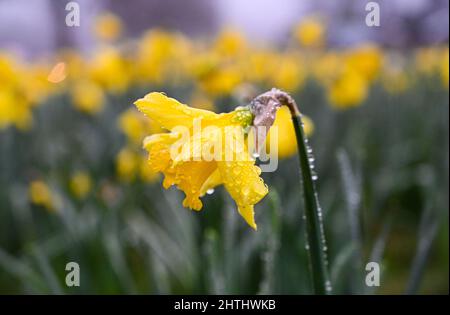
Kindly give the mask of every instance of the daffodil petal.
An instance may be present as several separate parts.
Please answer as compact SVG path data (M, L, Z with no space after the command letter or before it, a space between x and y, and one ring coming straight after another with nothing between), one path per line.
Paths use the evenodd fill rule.
M208 190L213 189L223 183L222 180L220 173L220 172L217 168L208 178L204 183L201 188L200 192L200 196L204 196L207 192Z
M158 92L153 92L148 94L143 98L139 99L134 103L138 109L162 127L168 130L171 130L175 127L180 126L191 127L195 118L213 119L218 115L210 111L193 108L181 103L176 100Z
M179 189L183 191L186 196L183 202L183 206L196 210L201 210L203 204L199 198L201 194L201 189L204 184L217 167L215 162L194 161L192 162L183 162L176 167L175 182Z
M238 207L238 211L239 213L249 225L251 227L255 230L257 230L257 226L254 217L254 206L252 205L244 205Z
M260 169L254 165L254 161L249 159L244 160L226 161L217 162L221 177L225 187L237 204L239 213L252 228L256 229L256 225L254 219L253 205L259 202L267 193L268 189L261 178L259 177Z
M171 160L170 153L170 147L174 142L177 138L177 136L173 134L169 133L164 133L162 134L157 134L149 136L144 139L144 148L148 151L149 155L148 160L151 167L155 172L162 172L166 170L170 165Z

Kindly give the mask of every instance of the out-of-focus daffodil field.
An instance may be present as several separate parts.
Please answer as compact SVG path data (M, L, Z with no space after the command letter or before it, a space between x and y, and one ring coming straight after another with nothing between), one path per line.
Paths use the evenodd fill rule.
M261 174L270 192L255 208L258 231L251 230L237 213L235 203L222 187L202 198L203 208L199 213L182 207L183 194L175 188L164 190L161 176L150 169L141 143L147 135L162 132L161 127L138 112L133 102L152 91L161 91L185 104L218 113L230 111L273 87L288 91L299 104L315 159L316 182L323 213L330 274L334 294L353 294L448 293L448 173L449 47L445 44L404 50L385 48L371 41L340 48L330 47L327 42L327 23L317 15L304 18L292 30L289 39L283 44L258 43L246 37L237 28L225 28L214 38L191 37L161 28L150 29L138 38L124 36L125 24L111 12L98 16L93 31L97 36L96 49L89 55L67 47L50 56L24 60L3 49L0 54L0 293L194 293L245 294L268 293L308 294L312 292L308 263L295 136L288 110L283 108L277 113L279 163L277 171ZM367 262L379 262L381 269L380 287L370 287L365 284ZM78 262L82 284L78 287L65 286L67 262Z

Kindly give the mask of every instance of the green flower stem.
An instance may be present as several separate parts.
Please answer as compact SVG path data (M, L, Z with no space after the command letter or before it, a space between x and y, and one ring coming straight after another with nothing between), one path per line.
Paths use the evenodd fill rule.
M250 103L250 110L254 116L253 123L254 126L271 126L274 122L277 109L284 104L289 108L292 118L297 139L301 176L302 179L300 183L302 187L305 207L307 246L309 254L312 276L314 292L317 294L331 294L331 286L327 268L326 245L322 220L322 216L315 187L313 173L311 167L310 159L312 156L308 150L307 141L303 130L303 126L300 113L294 99L287 93L275 88L258 96Z
M309 160L308 147L302 125L301 116L297 110L292 117L297 140L299 158L301 174L305 209L307 242L309 250L310 266L312 273L313 286L315 294L331 294L331 284L329 278L327 267L326 246L323 228L322 217L312 172Z

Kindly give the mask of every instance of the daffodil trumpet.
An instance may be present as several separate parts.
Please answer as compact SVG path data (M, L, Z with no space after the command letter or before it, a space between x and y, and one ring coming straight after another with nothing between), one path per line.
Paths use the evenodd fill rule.
M254 121L254 125L270 125L274 120L277 109L284 105L288 107L291 114L297 140L301 177L301 184L303 193L305 217L306 221L306 237L311 269L314 292L317 294L330 294L332 290L327 268L326 246L321 211L315 186L315 182L316 177L313 173L310 162L311 150L308 145L306 137L303 129L302 116L294 99L287 93L277 89L272 90L257 96L252 102L250 107L255 116ZM258 135L260 137L264 139L265 135Z

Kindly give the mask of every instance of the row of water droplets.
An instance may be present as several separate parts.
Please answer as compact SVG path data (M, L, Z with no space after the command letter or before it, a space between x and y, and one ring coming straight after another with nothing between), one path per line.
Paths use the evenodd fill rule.
M318 195L315 187L314 186L314 195L319 223L321 242L321 248L323 252L324 263L327 268L329 264L327 256L327 250L328 250L324 234L323 221L323 212L319 202ZM309 167L311 174L311 178L313 181L313 185L315 185L314 182L318 180L318 176L315 170L315 158L313 154L313 151L305 135L304 141L304 145L305 144ZM331 283L328 279L325 284L325 290L328 292L332 292L332 287ZM308 241L304 248L308 251L310 250ZM306 216L304 213L302 217L305 222L306 220ZM301 125L303 129L304 127L303 121Z

